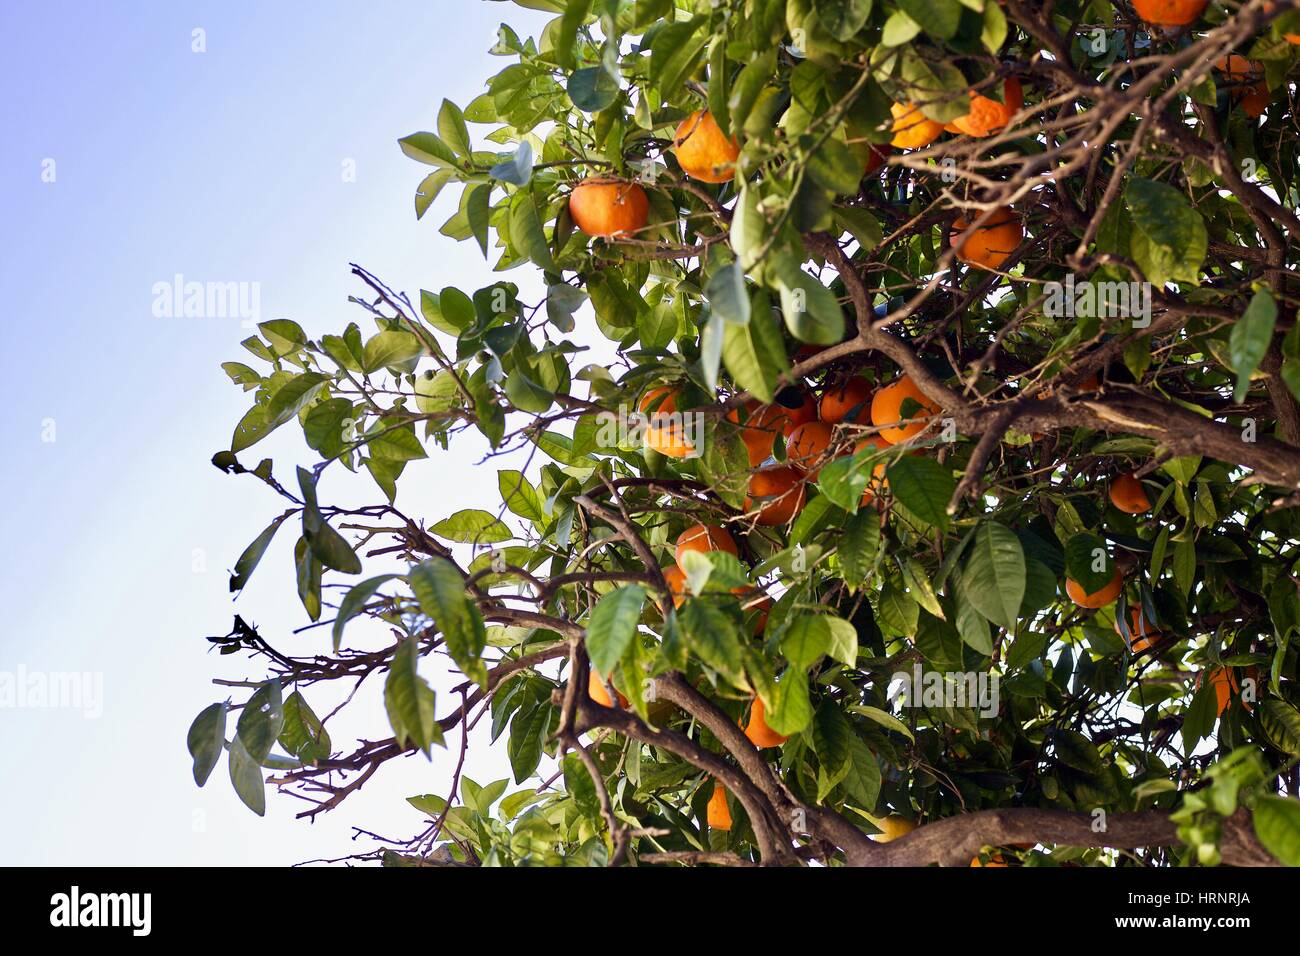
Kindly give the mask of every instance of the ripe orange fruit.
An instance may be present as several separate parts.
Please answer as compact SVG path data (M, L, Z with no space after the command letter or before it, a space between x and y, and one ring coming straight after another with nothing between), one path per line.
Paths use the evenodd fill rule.
M715 781L713 791L707 806L707 822L710 828L726 831L731 830L733 823L727 799L726 790L720 783Z
M1240 693L1239 682L1231 669L1223 665L1210 669L1209 674L1216 696L1217 715L1222 716L1231 701L1232 696ZM1198 675L1196 686L1200 687L1202 675Z
M644 394L638 404L638 410L643 413L651 415L656 413L671 414L677 410L676 401L677 392L669 386L659 386L650 389Z
M984 862L977 856L972 859L969 867L1007 867L1008 865L1003 857L1001 853L995 852L990 854L988 862Z
M667 457L678 459L692 457L696 449L686 437L684 424L674 420L658 420L657 416L669 416L677 411L677 391L669 386L658 386L647 391L638 404L638 410L649 417L643 436L643 446Z
M789 435L786 448L790 463L805 473L810 481L815 482L822 466L826 460L828 450L834 435L834 427L822 421L812 421L796 427Z
M714 551L725 551L734 556L738 556L738 549L733 537L722 527L696 524L683 531L676 540L675 559L677 565L684 573L684 555L692 551L703 553Z
M834 424L847 420L854 421L864 418L873 394L873 388L866 378L853 377L825 391L820 400L819 415L821 421Z
M611 179L585 179L570 194L569 207L574 222L583 232L595 237L609 238L632 234L644 228L648 220L649 204L647 195L640 185Z
M890 107L893 118L891 129L894 134L890 144L900 149L919 149L929 145L940 136L944 129L943 125L926 117L916 105L895 103Z
M716 121L707 110L697 110L684 120L676 130L673 148L679 164L687 175L694 179L709 183L722 183L732 180L735 175L735 163L740 153L740 146L735 137L724 136Z
M917 824L912 820L897 814L892 814L879 822L882 833L872 835L871 839L879 843L887 843L906 835L917 828Z
M1158 632L1153 624L1147 620L1139 608L1129 608L1129 640L1131 644L1130 650L1134 655L1139 654L1155 645L1159 637ZM1118 619L1115 625L1115 632L1123 637Z
M756 747L763 748L782 746L789 738L774 731L767 723L765 719L765 709L761 698L755 697L751 708L749 720L743 729L746 736Z
M1023 107L1023 91L1019 79L1012 77L1004 81L1004 102L971 91L971 107L969 113L952 121L951 125L956 131L980 138L988 136L1004 129L1013 116Z
M1078 606L1089 609L1096 609L1108 605L1117 598L1122 588L1123 581L1118 568L1114 568L1112 579L1098 591L1090 593L1085 592L1082 586L1068 578L1066 582L1066 590L1068 595Z
M1169 27L1187 25L1200 18L1209 0L1133 0L1133 7L1141 19L1149 25Z
M1151 502L1141 481L1131 474L1123 474L1113 479L1110 485L1109 496L1111 501L1117 509L1129 514L1142 514L1151 510Z
M680 607L688 595L687 579L684 573L676 565L660 569L672 595L674 607Z
M686 437L682 424L670 424L656 425L652 424L646 427L643 439L644 447L670 458L681 459L692 457L696 451L694 446Z
M771 455L775 438L778 433L784 434L789 420L787 411L779 405L761 405L754 400L745 405L749 416L741 426L737 408L730 410L727 415L728 420L740 426L740 435L746 447L751 468L757 467Z
M767 468L756 471L750 478L745 505L746 512L757 510L757 524L767 526L779 526L789 523L803 508L806 496L803 477L797 469L788 465Z
M778 406L786 413L786 423L784 427L784 433L787 439L796 427L818 419L818 402L810 393L800 390L800 403L798 407L790 408L783 405Z
M872 399L870 410L872 424L880 428L879 437L888 444L897 444L913 437L926 427L930 419L942 410L939 406L923 394L906 374L894 382L876 391ZM921 410L912 409L910 414L903 414L902 410L905 402L909 399L921 406Z
M606 707L614 707L614 703L607 691L605 683L595 669L591 668L589 672L589 680L588 689L590 698L597 703ZM615 690L618 700L618 707L626 709L629 703L627 698L620 692Z
M872 478L864 490L860 502L861 506L869 505L881 491L888 487L886 475L886 463L882 460L873 467ZM867 448L873 448L879 450L889 447L889 443L876 436L869 436L856 444L854 451L859 452Z
M1020 244L1024 237L1023 227L1014 210L1008 206L995 211L983 225L973 229L970 224L980 217L978 213L969 223L964 217L954 220L949 238L957 259L969 265L995 271L1007 260Z
M1271 99L1264 77L1263 66L1237 54L1232 54L1215 61L1214 68L1224 74L1225 84L1229 90L1232 100L1242 106L1247 115L1253 118L1260 116Z

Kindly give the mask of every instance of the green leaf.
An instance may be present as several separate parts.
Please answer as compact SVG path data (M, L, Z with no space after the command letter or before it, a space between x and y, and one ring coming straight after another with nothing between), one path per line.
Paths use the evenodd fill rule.
M844 524L838 547L839 557L845 583L854 589L862 586L874 565L881 541L880 517L871 510L864 510L853 516Z
M397 646L385 684L384 697L386 711L399 746L413 746L428 755L433 744L443 744L442 731L436 720L435 707L435 693L417 671L419 644L416 638L407 638Z
M340 534L327 523L322 522L315 531L304 531L304 535L314 555L326 566L343 573L358 574L362 571L362 565L354 550Z
M1293 756L1300 756L1300 711L1284 700L1271 697L1260 703L1259 719L1265 735L1272 744L1280 750ZM1209 686L1213 682L1205 681L1204 685Z
M833 615L824 615L823 619L828 629L830 638L827 655L849 667L857 667L858 639L856 628L848 621Z
M1259 796L1253 808L1253 825L1261 844L1283 865L1289 867L1300 867L1300 800L1273 796Z
M1087 593L1094 593L1107 585L1113 578L1114 564L1104 540L1092 532L1080 532L1068 538L1065 548L1066 576L1082 586Z
M263 684L251 697L243 709L236 728L238 738L242 741L249 755L259 762L267 756L280 733L284 723L282 693L279 680L272 680Z
M598 113L606 109L614 103L619 93L619 81L602 66L594 66L580 69L571 74L567 84L567 91L572 102L579 110L590 113Z
M344 398L336 398L320 402L314 405L308 413L303 423L304 437L309 447L318 451L324 459L331 459L339 456L345 451L344 424L354 415L352 402Z
M893 715L881 709L868 705L855 705L850 708L853 712L867 717L885 728L899 733L914 741L915 736L907 725Z
M1198 285L1201 266L1208 250L1208 236L1204 221L1182 192L1167 184L1140 178L1131 178L1124 189L1124 201L1132 217L1133 229L1130 239L1131 254L1149 281L1162 289L1170 280Z
M844 337L844 316L838 301L834 294L815 278L796 266L788 265L779 268L776 279L785 322L793 336L803 342L826 345L838 343Z
M761 402L769 403L773 400L776 376L788 367L782 337L764 295L758 295L755 300L756 306L745 325L726 323L723 330L722 359L729 373L742 387Z
M743 187L736 204L731 222L729 236L732 247L737 257L742 271L753 268L758 262L759 253L765 244L769 227L759 208L760 195L756 189Z
M1191 702L1185 712L1181 733L1184 749L1190 753L1201 739L1207 736L1213 729L1217 714L1217 696L1212 680L1204 680L1194 694Z
M958 0L899 0L901 8L915 21L921 25L929 36L941 40L951 39L956 35L961 18L962 7Z
M774 706L767 712L767 723L779 733L788 736L800 733L811 724L813 713L809 691L809 681L807 673L801 669L791 669L786 672L780 683L776 685Z
M737 625L732 617L706 600L692 598L687 600L677 613L677 621L688 642L689 649L708 667L720 674L735 686L742 688L748 687L744 675L744 657Z
M307 344L306 334L298 324L288 319L277 319L259 323L258 328L277 355L287 355L300 349Z
M905 507L920 519L945 531L951 523L946 507L956 488L956 482L949 469L928 458L913 456L904 456L887 467L886 476L890 490Z
M890 14L883 27L881 42L886 47L899 47L910 43L921 31L921 25L901 9Z
M1063 728L1057 728L1050 733L1056 756L1058 761L1089 776L1098 776L1103 772L1104 766L1101 756L1095 744L1081 733Z
M398 141L403 154L425 164L455 168L459 162L454 151L433 133L419 132L403 138Z
M251 446L297 415L302 408L312 401L329 380L328 376L312 371L292 377L274 393L265 405L254 405L238 424L232 437L231 452L238 452Z
M745 325L750 321L751 305L749 294L746 286L744 272L736 262L725 264L710 276L705 288L705 295L714 313L721 316L726 322L738 325Z
M283 701L284 723L279 738L280 745L289 753L304 763L312 763L329 757L332 747L330 737L320 720L300 693L296 691Z
M404 462L426 458L427 453L415 433L414 424L395 425L391 420L380 421L373 436L366 441L367 449L373 458L394 462Z
M655 34L651 43L650 72L651 80L665 99L675 96L684 80L694 69L702 56L709 36L699 30L707 21L707 17L696 17L689 20L665 24Z
M508 751L515 782L520 783L534 772L540 762L544 743L550 724L552 709L548 704L537 704L525 711L521 709L511 723Z
M834 702L827 700L815 711L813 727L813 747L820 765L818 777L818 802L822 801L830 792L849 772L852 755L852 739L854 735L852 727L840 708Z
M1026 562L1021 542L1014 532L996 521L982 521L978 527L968 548L961 589L968 601L981 615L1011 632L1015 631L1026 586Z
M463 673L482 687L486 685L486 669L480 657L486 645L486 630L481 616L465 592L465 583L460 573L450 561L435 556L412 568L407 576L414 594L425 613L431 617L444 636L448 652Z
M849 232L864 251L871 251L883 240L883 232L878 219L868 210L862 207L836 207L834 215L841 230Z
M215 767L225 746L225 728L227 704L223 702L213 704L201 711L192 723L187 734L187 746L193 760L193 777L198 786L203 787Z
M289 515L282 515L274 520L245 550L237 561L229 582L229 589L232 593L241 591L248 583L249 579L261 560L276 532Z
M568 754L562 763L565 790L572 799L580 814L589 821L596 822L601 819L601 805L595 783L582 760L575 754Z
M435 297L432 293L422 292L422 314L437 328L449 334L458 336L471 328L477 320L477 312L472 299L464 292L454 287L446 287Z
M365 343L362 361L363 370L368 374L384 368L401 366L422 353L422 347L417 337L409 332L389 330L378 333Z
M857 512L864 492L872 477L872 469L862 467L861 463L870 455L863 452L850 456L838 457L822 467L817 477L817 486L825 497L838 507L852 514Z
M752 587L745 565L737 557L721 550L705 553L689 551L683 554L682 569L685 573L689 590L694 594L702 594L711 585L713 590L744 588Z
M863 173L863 166L848 145L830 137L808 158L808 172L816 183L825 189L838 195L855 195L858 191Z
M283 423L293 418L314 398L329 379L325 374L312 372L304 372L289 380L274 393L267 404L266 413L268 420L275 423Z
M351 587L340 603L338 613L332 627L333 648L336 654L340 646L343 632L347 623L361 612L367 603L384 583L400 576L396 574L383 574L359 583Z
M831 643L830 628L822 615L810 614L803 614L794 618L781 641L780 650L794 669L807 670L829 651Z
M1267 289L1256 292L1243 315L1232 327L1229 342L1230 355L1237 378L1234 394L1234 401L1239 403L1243 401L1249 388L1250 379L1267 352L1272 341L1278 311L1276 303Z
M1008 24L1006 18L999 5L994 3L985 3L981 39L985 47L990 53L997 54L1005 41L1008 31Z
M428 174L421 182L417 188L415 195L415 208L417 220L423 217L442 190L454 176L454 170L447 168L440 168Z
M850 741L850 749L849 770L842 782L856 805L867 810L874 808L878 799L881 786L881 771L875 756L861 738L854 734Z
M588 622L585 643L592 665L600 676L608 677L623 656L636 634L646 595L645 589L636 583L619 587L605 594L593 608Z
M821 25L837 40L846 41L852 38L866 23L872 12L873 0L814 0L814 6Z
M432 525L429 530L435 535L451 540L465 543L480 544L496 543L512 539L515 535L505 523L488 512L478 509L464 509Z
M545 521L546 516L543 504L536 490L523 473L515 470L500 470L498 474L498 487L503 501L512 513L527 520L539 523Z
M514 197L511 204L509 232L511 242L521 255L546 271L553 272L557 270L543 226L536 202L530 190L520 190Z
M250 755L240 738L237 736L231 741L228 765L230 778L234 789L242 802L257 815L264 816L266 803L265 796L265 785L259 761Z
M442 140L461 157L469 157L472 152L468 129L462 112L451 100L443 99L438 118L438 131Z

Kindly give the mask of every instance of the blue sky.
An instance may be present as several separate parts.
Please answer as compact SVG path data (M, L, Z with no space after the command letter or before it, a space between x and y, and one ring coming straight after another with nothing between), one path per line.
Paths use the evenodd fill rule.
M452 191L419 223L411 199L424 170L399 154L397 137L433 126L443 96L466 105L505 61L487 55L501 18L534 35L546 17L510 4L464 0L290 3L58 0L0 7L0 126L5 130L0 159L0 286L5 292L3 449L4 548L0 550L0 593L7 625L0 634L0 672L91 673L103 681L102 715L51 707L0 707L0 750L7 768L0 792L0 864L279 864L373 848L350 840L350 823L405 836L420 823L402 796L447 790L450 756L406 760L376 778L340 811L309 825L292 818L305 804L272 794L266 820L251 815L234 798L221 766L202 792L191 781L183 734L195 712L221 696L209 679L257 677L256 669L209 655L202 636L226 632L235 609L294 654L314 652L325 634L288 635L305 621L292 587L289 533L282 533L247 591L232 609L226 573L242 549L282 507L259 482L225 477L209 464L250 402L218 367L242 356L240 318L156 318L153 287L182 274L187 281L257 283L262 319L292 317L315 336L364 317L345 300L360 289L346 267L354 259L411 295L453 283L470 290L493 280L476 248L437 235L455 197ZM471 447L410 469L402 504L433 519L486 500L496 481L465 480L481 449ZM377 702L361 700L356 717L332 726L336 746L386 730ZM287 429L258 447L286 478L308 452ZM480 782L505 775L503 755L476 766ZM324 495L351 490L330 476ZM207 51L193 51L198 28Z

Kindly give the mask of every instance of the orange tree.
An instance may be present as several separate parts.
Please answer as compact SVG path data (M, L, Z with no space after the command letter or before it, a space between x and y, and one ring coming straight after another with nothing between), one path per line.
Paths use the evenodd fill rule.
M400 294L357 266L364 322L314 340L283 319L243 343L259 364L224 367L255 400L216 465L266 482L289 506L237 561L230 588L240 591L281 524L297 530L296 586L306 613L333 637L269 638L239 619L220 649L270 662L250 693L206 707L188 733L200 785L225 754L236 793L261 813L267 783L309 799L305 817L335 808L397 757L449 747L437 794L410 798L430 819L418 835L361 855L399 864L1154 864L1299 862L1300 411L1297 151L1300 12L1293 3L918 0L517 0L555 15L536 39L502 26L493 53L508 61L470 104L443 103L435 128L400 140L406 155L430 168L415 194L420 217L442 190L460 190L445 241L473 242L503 277L488 288ZM458 514L409 515L398 492L405 468L476 431L490 444L501 499ZM349 747L333 740L317 711L376 674L391 724ZM290 477L245 452L278 426L297 421L314 456ZM484 718L515 778L481 786L466 775L468 728ZM378 490L370 507L331 505L317 488L339 469L368 472ZM583 351L603 341L609 363L586 362ZM419 671L444 667L439 695Z

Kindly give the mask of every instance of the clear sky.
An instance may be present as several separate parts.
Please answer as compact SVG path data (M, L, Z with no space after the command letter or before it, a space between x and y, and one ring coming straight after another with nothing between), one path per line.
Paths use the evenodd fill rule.
M292 637L305 618L294 594L290 551L295 534L283 530L249 589L232 608L226 570L282 505L257 481L224 476L209 464L250 402L218 367L242 356L240 318L158 318L153 314L155 284L185 281L257 283L261 319L294 318L313 336L365 319L345 298L360 291L346 264L358 260L399 289L476 288L493 280L474 243L455 244L437 234L456 197L452 190L418 223L411 200L424 169L401 155L396 138L433 125L443 96L465 105L506 62L486 54L501 18L534 35L547 18L511 4L478 0L385 0L379 3L134 0L130 3L49 0L0 8L0 229L5 341L2 362L4 547L0 549L0 673L88 673L103 686L99 714L72 707L0 707L0 864L280 864L374 848L349 839L351 822L399 837L415 831L421 818L401 797L447 790L450 756L409 759L385 770L341 810L310 825L292 818L305 804L271 793L265 820L239 805L220 766L204 791L192 782L183 735L199 709L223 696L209 679L260 677L259 670L208 654L204 635L226 633L236 609L289 653L311 653L325 646L326 629ZM408 469L399 503L432 520L487 499L496 479L469 481L466 472L482 449L470 448ZM288 428L247 455L269 454L286 480L309 453ZM387 735L382 709L364 699L353 722L330 725L338 747L360 734ZM506 775L501 754L475 768L480 782ZM328 476L322 494L342 493L346 485Z

